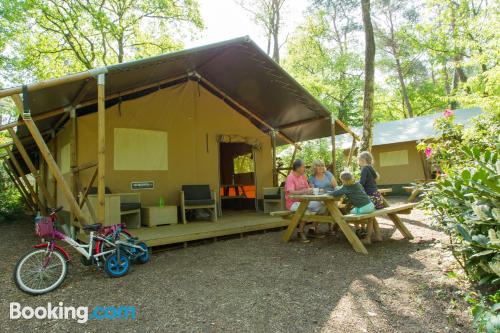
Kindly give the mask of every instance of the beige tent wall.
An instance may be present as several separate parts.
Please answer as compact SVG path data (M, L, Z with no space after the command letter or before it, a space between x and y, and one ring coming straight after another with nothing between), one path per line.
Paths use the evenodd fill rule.
M421 159L417 150L415 142L406 142L372 147L372 152L374 159L374 166L381 176L377 183L381 185L404 184L412 183L416 180L425 178ZM398 164L397 161L390 161L391 157L401 156L405 153L396 153L399 152L403 152L406 151L408 164L386 166L382 166L382 164L392 164L389 162L394 162L394 164Z
M71 172L69 168L69 160L70 156L68 155L69 151L70 137L71 133L70 122L67 122L64 127L57 133L56 138L56 160L58 165L63 172L63 176L67 183L71 186ZM69 211L69 205L60 188L61 187L57 187L57 207L62 206ZM49 186L52 188L49 191L52 193L53 186ZM54 181L51 174L51 181ZM61 153L64 152L64 155Z
M219 185L218 149L217 136L223 134L229 135L236 134L247 137L257 138L262 143L262 150L256 152L256 175L259 198L262 187L272 186L272 158L270 137L258 129L248 120L195 82L190 82L162 90L152 94L111 107L106 112L106 185L114 193L140 192L142 205L157 205L161 195L167 204L178 205L181 184L209 184L215 191ZM168 136L168 171L114 170L114 128L125 128L161 131L166 131ZM97 161L97 113L78 117L78 164ZM58 162L61 166L61 150L69 141L69 125L57 134ZM131 181L154 181L156 187L152 190L131 191ZM83 186L87 186L94 168L81 172L80 176ZM61 193L57 193L59 204L67 205ZM71 176L68 172L64 177L69 181Z

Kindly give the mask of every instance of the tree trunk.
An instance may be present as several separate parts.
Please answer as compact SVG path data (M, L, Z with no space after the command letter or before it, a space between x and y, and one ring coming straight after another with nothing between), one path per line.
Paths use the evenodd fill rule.
M449 80L449 77L448 70L446 62L443 67L444 85L445 90L448 98L450 97L451 93L451 88Z
M280 17L280 0L273 0L273 5L272 7L274 12L273 33L273 55L272 57L275 62L279 64L280 60L279 49L279 39Z
M467 77L462 67L461 67L463 60L462 50L457 46L458 34L458 30L456 22L456 12L459 5L453 2L451 5L452 12L451 10L451 26L453 41L453 46L454 54L453 58L455 71L454 70L454 75L453 88L454 90L458 89L459 82L465 83L467 81Z
M404 79L400 62L399 58L395 53L396 70L397 68L398 78L401 87L401 91L403 96L404 103L406 107L408 115L408 118L413 118L414 116L412 107L409 98L406 86Z
M124 59L124 46L123 39L121 38L119 38L117 42L118 42L118 54L117 59L118 57L118 63L123 63Z
M374 106L374 82L375 60L375 42L372 23L371 21L370 6L370 0L362 0L361 4L362 6L362 12L365 35L365 79L364 88L363 111L364 118L363 119L363 132L361 146L361 151L371 150L372 142L372 126L373 128L372 118Z

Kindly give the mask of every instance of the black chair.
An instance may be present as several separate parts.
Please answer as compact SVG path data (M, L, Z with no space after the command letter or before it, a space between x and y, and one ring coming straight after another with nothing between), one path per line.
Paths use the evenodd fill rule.
M212 221L215 222L217 221L217 208L216 195L214 191L211 191L209 185L183 185L182 187L180 200L181 206L182 219L184 224L186 224L186 210L201 209L210 209L212 213Z

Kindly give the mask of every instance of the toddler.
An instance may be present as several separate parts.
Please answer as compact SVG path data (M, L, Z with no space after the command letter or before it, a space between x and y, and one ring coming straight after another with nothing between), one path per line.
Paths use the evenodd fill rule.
M334 196L338 196L345 195L348 201L355 207L351 210L351 214L366 214L375 211L375 207L369 196L365 192L363 188L359 182L355 182L354 177L349 171L343 171L340 175L340 179L343 185L341 188L336 190L330 194Z

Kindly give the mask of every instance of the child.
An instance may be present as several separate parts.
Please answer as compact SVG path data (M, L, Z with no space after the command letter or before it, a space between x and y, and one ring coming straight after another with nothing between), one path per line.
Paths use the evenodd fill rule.
M340 179L343 185L341 188L336 190L331 193L332 196L338 196L345 195L349 202L355 207L351 210L351 214L367 214L375 211L375 207L373 203L365 192L363 188L359 182L355 182L354 177L349 171L343 171L340 175Z
M375 170L372 165L373 161L373 158L370 152L365 151L358 154L358 164L361 168L361 174L359 183L362 185L366 193L370 198L374 205L376 209L381 209L385 207L385 204L382 196L377 187L376 181L379 177L378 173Z
M340 174L340 179L343 185L340 189L333 191L330 195L336 196L345 195L350 203L355 207L349 213L358 215L371 213L375 211L375 207L369 196L365 192L362 186L359 182L355 182L353 175L349 171L345 171ZM376 240L381 241L382 239L379 231L378 224L374 218L370 218L368 222L365 236L362 240L363 243L370 244L374 228L376 227L375 234ZM359 224L356 224L356 231L358 234L362 231Z

